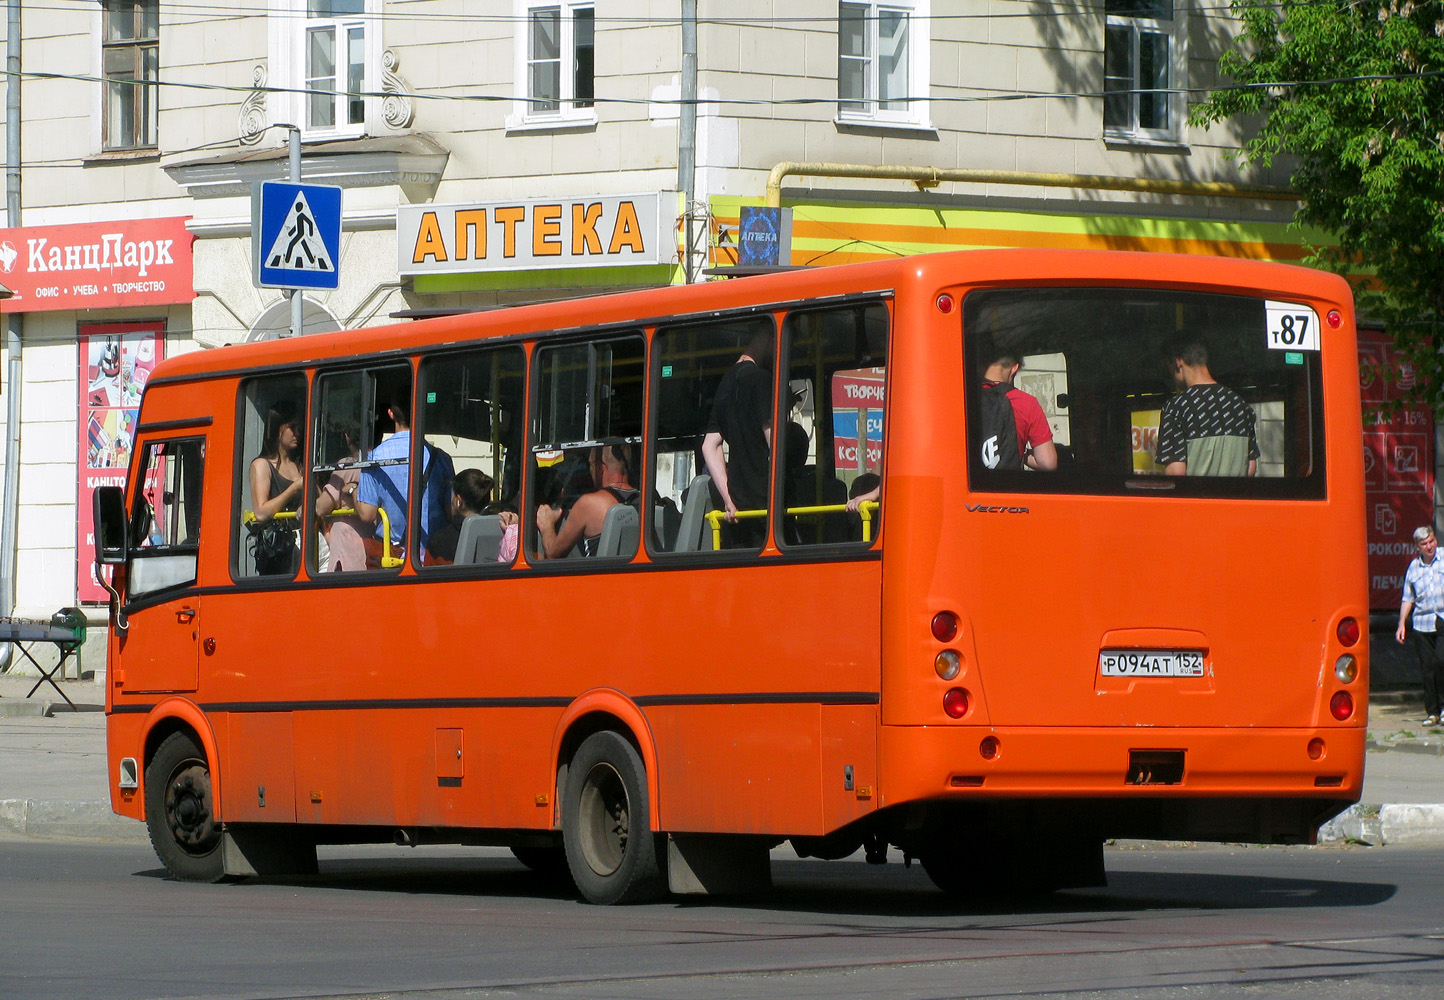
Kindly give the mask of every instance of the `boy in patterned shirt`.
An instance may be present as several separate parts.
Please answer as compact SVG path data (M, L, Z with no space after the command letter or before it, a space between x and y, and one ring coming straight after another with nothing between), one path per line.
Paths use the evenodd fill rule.
M1170 354L1173 377L1183 391L1165 402L1160 415L1157 460L1167 475L1216 476L1254 476L1260 452L1256 435L1256 413L1233 389L1216 382L1209 371L1207 348L1196 338L1177 339Z

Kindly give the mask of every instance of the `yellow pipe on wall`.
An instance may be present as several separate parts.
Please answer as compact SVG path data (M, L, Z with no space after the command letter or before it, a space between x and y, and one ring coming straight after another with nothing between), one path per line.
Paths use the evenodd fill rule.
M819 162L783 161L772 167L767 181L766 202L767 207L780 207L782 180L789 176L903 180L929 186L946 181L950 182L1123 191L1138 193L1265 200L1299 200L1290 189L1167 179L950 168L891 166Z

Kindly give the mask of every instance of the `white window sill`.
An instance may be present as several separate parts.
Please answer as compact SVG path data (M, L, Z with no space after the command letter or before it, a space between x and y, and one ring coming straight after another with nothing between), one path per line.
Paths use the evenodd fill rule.
M936 138L938 134L936 128L928 121L877 118L873 117L839 115L834 118L834 125L839 129L873 131L886 131L916 133L918 137L931 136Z
M505 125L506 134L537 132L545 133L552 132L582 131L594 129L599 122L595 111L589 110L584 112L557 116L538 117L508 116Z
M1103 137L1106 147L1112 150L1126 151L1130 150L1166 153L1190 154L1191 150L1189 144L1179 139L1145 134L1105 132Z

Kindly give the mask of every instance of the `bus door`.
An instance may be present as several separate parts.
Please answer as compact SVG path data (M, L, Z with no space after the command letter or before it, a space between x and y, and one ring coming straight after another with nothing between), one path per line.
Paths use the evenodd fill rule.
M144 441L140 446L140 476L129 515L129 561L126 600L130 625L122 646L126 662L145 663L143 688L128 687L133 693L196 691L198 674L197 640L201 626L201 602L195 590L199 549L199 523L203 491L204 437L182 437Z

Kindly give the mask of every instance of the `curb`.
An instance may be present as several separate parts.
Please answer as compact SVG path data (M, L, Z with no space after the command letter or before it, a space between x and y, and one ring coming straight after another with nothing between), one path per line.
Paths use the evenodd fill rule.
M1393 804L1373 805L1361 803L1352 806L1321 827L1318 834L1318 843L1358 842L1367 845L1444 845L1444 804Z
M6 699L0 702L0 718L7 717L54 717L54 703L50 701L37 701Z
M1424 738L1409 738L1381 741L1368 738L1365 743L1366 752L1397 752L1438 757L1444 757L1444 738L1431 736Z
M33 838L109 839L144 842L149 839L145 825L135 820L116 815L107 801L80 802L25 799L0 799L0 832Z

